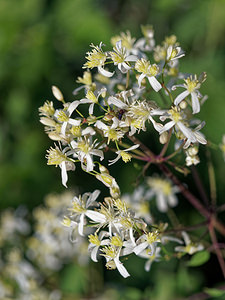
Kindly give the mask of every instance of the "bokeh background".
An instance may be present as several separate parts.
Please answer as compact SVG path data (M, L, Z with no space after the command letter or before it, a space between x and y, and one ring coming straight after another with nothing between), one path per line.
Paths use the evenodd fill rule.
M85 61L85 54L89 49L90 43L98 44L102 41L109 46L110 37L128 29L137 38L141 35L140 24L153 24L155 31L156 42L160 43L166 35L175 34L186 54L181 63L181 71L199 74L204 70L209 76L201 91L209 96L200 114L200 118L207 122L203 131L209 140L216 144L220 144L225 130L224 126L225 104L224 92L225 72L225 0L219 0L111 0L19 0L0 0L0 96L1 100L0 121L0 209L3 210L8 207L18 207L22 202L31 210L42 203L45 195L52 191L61 192L65 189L61 184L59 169L47 166L45 157L46 151L52 144L43 131L43 126L39 123L38 108L46 100L53 100L50 86L55 85L61 89L66 98L73 100L72 91L77 86L76 80L82 73L82 66ZM134 275L125 281L111 271L103 274L97 283L99 292L108 289L112 299L145 299L164 300L175 299L174 295L182 297L189 295L212 283L212 275L204 276L205 271L215 265L213 260L203 271L185 269L181 264L170 263L166 266L154 266L150 274L144 272L142 263L134 260L129 270ZM76 296L67 299L79 299L89 294L89 279L86 270L78 274L75 268L66 272L68 285L62 283L65 293ZM223 202L224 196L224 167L222 155L219 151L212 151L212 158L216 171L218 201ZM78 186L87 191L87 178L70 173L69 186ZM128 167L121 171L120 178L124 184L124 193L129 188ZM199 166L207 190L208 181L204 167ZM80 286L73 283L83 274ZM88 188L95 189L94 183L90 179ZM130 173L131 181L136 174ZM190 174L187 180L191 180ZM218 280L222 279L218 274Z

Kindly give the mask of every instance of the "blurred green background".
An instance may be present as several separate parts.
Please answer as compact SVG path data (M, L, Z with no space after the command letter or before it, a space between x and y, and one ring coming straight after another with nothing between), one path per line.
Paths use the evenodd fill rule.
M98 44L101 40L109 46L110 37L128 29L137 39L140 35L140 24L153 24L155 31L156 42L160 43L166 35L175 34L186 54L181 63L181 71L199 74L203 71L207 71L208 77L201 90L202 94L208 94L209 98L203 107L199 117L207 122L203 131L209 140L218 145L225 131L224 126L225 101L224 94L225 70L225 0L219 0L138 0L54 0L0 0L0 93L1 101L0 124L0 210L10 206L16 207L21 203L25 204L31 209L42 202L43 196L52 191L63 191L59 169L47 166L45 156L46 150L53 144L43 132L43 126L39 124L38 107L42 105L45 100L53 100L51 85L58 85L67 99L73 100L72 92L76 85L76 77L82 74L82 66L85 61L85 54L89 49L90 43ZM172 273L174 266L165 268L163 273L157 268L147 275L142 267L134 271L133 279L120 281L119 285L122 291L127 287L121 299L141 299L141 290L148 291L150 285L154 285L156 289L149 291L152 299L164 300L172 299L175 292L175 285L174 280L178 282L180 293L184 295L196 290L204 281L201 274L195 272L188 274L181 268L176 267L177 273ZM216 152L212 154L217 171L218 195L222 202L224 196L224 166L221 152ZM69 184L82 186L82 178L71 172ZM111 282L113 277L107 273L106 282ZM161 285L167 289L168 298L161 289ZM126 175L126 169L121 175ZM190 285L190 281L196 283ZM114 285L119 283L115 280ZM207 178L203 179L207 183Z

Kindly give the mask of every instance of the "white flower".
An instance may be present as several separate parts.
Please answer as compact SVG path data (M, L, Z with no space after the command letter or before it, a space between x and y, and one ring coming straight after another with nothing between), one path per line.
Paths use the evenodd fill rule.
M104 240L105 235L106 236L109 236L109 233L105 231L101 231L99 235L99 237L95 231L95 233L88 236L90 244L89 243L88 250L90 251L91 255L91 259L95 262L97 262L97 254L100 247L100 246L104 246L109 244L110 242L109 238Z
M156 248L156 244L159 242L160 242L159 234L156 230L155 232L151 232L144 234L138 238L138 239L136 242L137 246L133 249L133 252L137 255L138 255L147 248L149 249L148 251L152 256L155 252Z
M191 95L192 106L193 114L195 114L199 112L200 110L200 105L199 98L203 97L202 96L198 90L200 88L201 84L205 79L205 78L200 81L198 80L196 75L195 74L194 78L191 76L186 79L184 79L185 83L186 84L178 85L172 87L173 90L177 88L175 87L182 87L186 89L187 90L178 95L174 101L174 104L177 105L189 95Z
M168 61L172 61L180 58L186 55L183 52L182 54L182 50L181 47L175 46L170 45L167 50L167 54L166 59Z
M155 110L152 114L159 115L163 115L159 118L163 121L168 118L172 119L170 121L164 125L160 132L160 134L171 129L173 127L174 127L178 130L180 130L187 140L187 144L199 142L204 144L207 142L199 137L201 136L196 132L194 132L189 128L185 125L185 116L180 110L178 107L172 107L170 110L166 111L160 111Z
M120 127L118 127L119 123L119 120L115 117L111 120L113 120L113 124L110 126L107 125L101 121L98 120L95 124L95 126L99 129L103 131L104 137L107 137L108 139L108 143L107 141L108 145L110 141L117 141L123 137L125 133L126 132L122 131Z
M90 138L84 137L85 138L80 137L82 138L78 138L77 141L72 140L71 145L74 153L73 155L78 158L81 162L82 166L86 171L86 172L90 172L93 171L94 167L94 164L92 156L95 155L95 156L99 156L102 161L104 158L103 151L94 148L98 146L96 139L93 143L92 143Z
M68 208L72 213L72 217L78 218L79 220L77 221L78 225L78 231L81 236L83 236L83 229L85 222L85 216L86 216L95 222L103 222L105 219L104 215L98 212L93 210L87 209L88 207L96 205L96 200L100 193L100 190L96 190L92 193L86 193L81 196L81 195L78 197L74 197L72 201L72 208Z
M151 189L150 191L152 192L151 197L155 195L156 197L156 203L158 210L162 212L166 212L168 209L168 205L172 207L176 206L178 202L178 200L175 194L180 190L175 186L172 186L171 182L169 180L156 177L148 177L147 179L147 183Z
M200 243L195 243L191 242L191 241L188 234L187 233L183 231L182 234L185 244L185 246L179 246L175 247L175 251L188 253L189 254L191 255L199 251L202 251L204 248L202 244Z
M106 267L109 269L113 269L117 268L117 269L121 275L125 278L129 277L130 275L119 259L123 245L124 241L123 237L120 236L116 234L117 235L112 236L111 238L110 245L106 246L101 249L102 253L102 255L106 258L107 264L106 262Z
M129 55L129 54L125 47L122 47L122 40L121 40L117 42L116 43L116 47L113 48L114 52L109 52L110 55L114 63L114 65L118 65L118 69L123 73L127 73L127 71L131 69L130 65L129 64L130 61L134 62L135 61L138 59L135 55Z
M142 81L146 76L148 80L153 89L157 92L162 88L162 86L158 80L157 81L156 77L159 73L159 67L155 64L151 65L149 61L143 58L142 58L138 60L135 65L135 69L142 74L139 76L138 81L139 89L141 86Z
M88 61L84 64L83 68L87 68L91 69L95 67L97 67L99 72L100 73L104 76L109 77L113 76L114 72L112 73L108 71L106 71L103 67L107 58L107 56L102 50L103 43L101 42L99 46L94 46L93 44L89 45L93 48L92 52L87 52L87 56L86 57Z
M76 120L71 118L70 118L72 111L67 110L63 109L64 110L56 110L55 115L56 119L61 122L63 123L61 127L61 132L63 135L64 137L66 134L66 130L67 124L69 124L75 126L79 126L81 122L81 119Z
M139 143L138 145L134 145L126 149L122 150L115 151L117 152L115 153L119 155L113 160L109 160L109 164L107 165L111 165L115 163L122 157L122 160L126 163L131 160L132 156L133 155L131 155L126 152L131 151L138 148L139 147Z
M67 186L66 184L68 179L67 172L67 171L71 170L75 170L75 165L73 161L67 156L71 153L67 146L62 152L57 146L55 149L51 147L50 150L46 151L49 153L45 156L48 160L47 164L50 165L60 166L61 170L62 183L66 188Z

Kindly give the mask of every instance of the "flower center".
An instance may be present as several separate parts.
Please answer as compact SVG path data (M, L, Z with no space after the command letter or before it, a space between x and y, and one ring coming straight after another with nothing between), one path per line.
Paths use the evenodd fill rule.
M101 244L101 243L99 239L97 234L95 232L94 236L93 234L91 234L88 236L89 240L89 242L97 246L100 246Z
M83 152L86 154L88 154L90 150L90 148L89 144L84 142L83 140L82 142L78 143L78 148Z
M61 164L63 161L67 161L68 160L66 156L66 155L63 154L59 149L55 149L51 147L50 150L46 151L49 153L46 156L46 157L48 160L47 164L50 165L56 165L56 166Z
M180 113L177 109L177 107L174 108L173 107L170 111L169 109L169 112L172 118L175 123L180 122L178 121L182 120L181 114Z
M159 72L159 67L155 64L151 65L151 67L149 69L149 74L152 76L156 76Z
M57 118L60 122L68 122L69 120L69 118L63 110L59 112Z
M147 241L150 245L151 244L155 242L159 241L158 235L159 235L157 231L155 232L151 232L147 234L146 233Z
M130 161L132 157L130 154L125 152L126 151L121 151L120 154L122 158L122 160L126 163Z
M94 103L98 103L98 99L97 98L91 90L89 90L86 95L86 97L87 99L92 101Z
M187 86L187 90L191 93L192 92L197 88L198 88L199 83L197 79L192 80L190 77L185 80L183 81L185 81Z
M120 237L116 235L117 236L113 236L111 239L111 244L117 247L122 247L123 246L123 242Z

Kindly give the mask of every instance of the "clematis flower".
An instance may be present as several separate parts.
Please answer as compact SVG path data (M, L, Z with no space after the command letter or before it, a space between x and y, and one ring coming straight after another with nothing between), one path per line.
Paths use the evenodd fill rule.
M173 90L174 90L178 87L182 87L186 89L185 91L180 94L175 98L174 103L176 106L183 100L188 96L191 95L192 106L193 114L195 114L199 112L200 110L200 104L199 100L202 96L199 91L202 81L203 83L206 79L206 73L203 73L202 78L201 76L199 80L195 74L194 78L191 76L186 79L184 79L185 83L180 85L173 86L172 89Z
M129 62L133 62L137 61L138 58L134 55L129 55L129 54L125 47L122 47L122 40L121 40L117 42L116 43L116 47L113 48L114 52L109 52L110 55L114 63L114 65L117 65L119 70L123 73L127 73L127 71L131 69Z
M93 48L92 52L87 52L87 54L86 58L88 61L84 64L83 68L87 68L91 69L95 67L97 67L100 74L107 77L112 77L114 73L105 70L103 67L107 58L106 52L105 54L102 49L103 43L101 42L99 46L94 46L93 44L89 45Z
M155 232L151 232L144 234L141 236L140 236L136 242L137 246L133 249L133 252L137 255L138 255L147 248L148 250L148 254L149 252L151 256L152 255L155 253L156 248L156 244L159 242L160 242L159 234L156 230Z
M67 171L71 170L75 170L75 165L72 159L67 156L72 153L70 151L68 148L65 148L62 152L56 145L55 149L52 147L47 151L48 155L47 153L46 157L48 160L47 164L50 165L60 166L61 170L62 183L66 188L67 186L66 184L68 179Z
M172 186L171 182L169 180L160 178L158 177L148 177L147 179L147 183L151 189L150 188L151 196L149 192L149 197L157 196L156 197L156 203L158 210L162 212L166 212L168 210L168 206L173 207L177 205L178 201L176 194L179 190L176 186Z
M162 86L158 80L157 81L156 77L159 73L159 67L155 64L151 65L149 61L143 58L141 58L136 62L135 67L136 70L141 73L141 74L138 79L138 84L140 89L141 85L141 84L144 78L147 77L148 80L153 89L157 92L162 88Z
M102 150L97 149L95 148L99 145L98 144L96 139L92 144L91 138L88 138L85 136L77 139L77 141L73 140L71 143L73 153L74 157L78 157L81 163L83 168L88 172L92 172L94 168L94 164L92 156L94 155L100 157L100 161L104 159L104 155Z
M73 213L70 217L75 218L78 224L78 231L81 236L83 236L83 229L85 222L85 217L89 218L93 221L99 223L97 222L102 222L105 220L105 216L102 214L96 211L89 209L87 209L91 206L95 206L96 204L96 200L100 193L100 190L96 190L92 193L85 193L81 196L77 197L75 196L72 201L72 208L67 209Z
M185 246L179 246L175 247L175 251L188 253L189 254L191 255L199 251L202 251L204 248L202 244L200 243L195 243L191 242L189 235L185 232L183 230L182 234L185 244Z
M122 150L115 151L117 152L115 153L119 155L113 160L109 160L109 165L111 165L115 163L121 158L122 158L122 160L126 163L131 160L132 156L128 153L126 152L131 151L138 148L139 146L139 144L135 145L134 145L126 149Z

